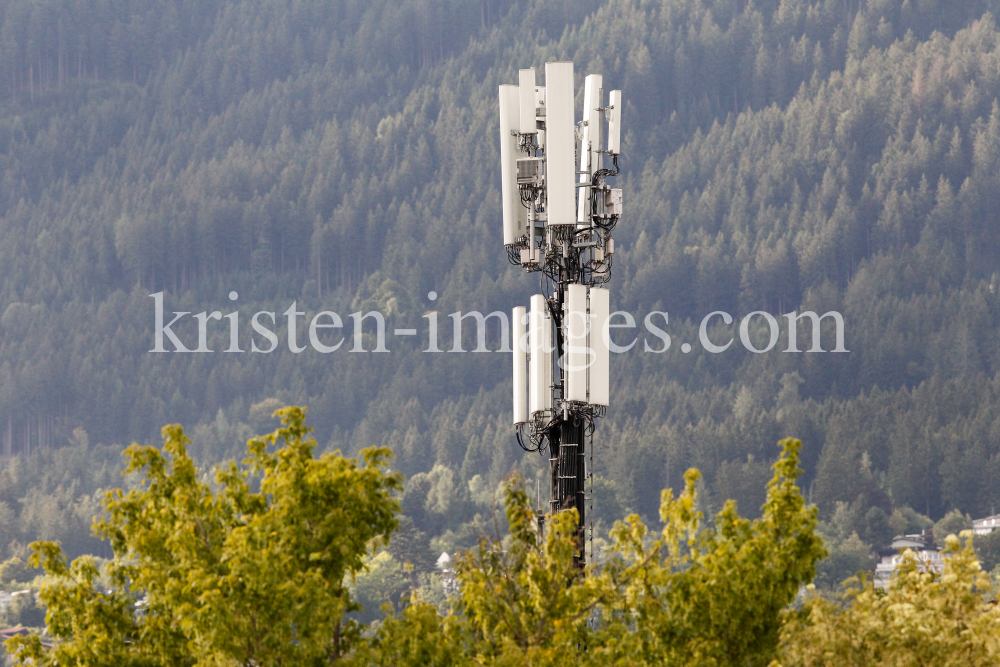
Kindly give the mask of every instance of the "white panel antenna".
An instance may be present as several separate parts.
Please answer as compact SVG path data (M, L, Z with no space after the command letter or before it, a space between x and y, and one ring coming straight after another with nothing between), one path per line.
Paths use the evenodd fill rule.
M602 94L603 76L595 74L586 76L585 83L583 118L584 123L583 127L579 171L587 173L580 175L580 183L589 183L595 171L600 167L601 131L601 120L600 109L602 102ZM590 187L579 189L578 214L577 223L588 223L590 219Z
M589 347L593 352L593 360L589 368L589 401L592 405L605 406L609 405L610 370L609 365L610 354L609 345L610 340L609 323L610 310L609 303L609 290L592 286L590 290L590 301L589 305L590 315Z
M551 390L550 392L552 358L551 323L545 298L541 295L533 295L530 301L530 312L528 326L529 348L529 414L545 411L551 409Z
M501 176L501 192L503 212L503 225L504 245L510 246L527 233L527 211L522 204L517 183L517 160L520 155L517 135L519 124L519 86L501 85L499 89L500 103L500 148L502 169Z
M620 154L621 136L622 94L620 90L613 90L610 94L610 98L608 116L608 125L609 123L607 149L609 154L616 155Z
M546 63L546 162L548 225L567 225L576 223L575 179L575 161L574 79L572 62Z
M534 68L519 70L519 131L523 134L536 134L536 116L537 96L535 82L535 72Z
M528 351L527 328L527 318L526 309L522 306L513 308L512 319L512 328L514 348L513 353L513 425L520 425L526 423L528 419L527 404L528 399L527 392L528 387L527 366Z
M587 346L587 286L572 283L568 288L564 324L564 357L562 365L566 382L566 400L587 403L587 369L589 365L590 355Z

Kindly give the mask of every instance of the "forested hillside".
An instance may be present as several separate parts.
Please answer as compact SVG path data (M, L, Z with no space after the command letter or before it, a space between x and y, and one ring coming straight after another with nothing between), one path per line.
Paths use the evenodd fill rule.
M0 7L0 438L11 461L0 479L0 542L10 555L49 526L66 526L68 552L88 550L80 499L119 481L112 474L49 475L61 447L80 452L157 440L161 425L181 421L193 436L192 452L204 463L239 455L246 437L273 428L269 414L282 404L305 404L321 444L351 452L368 445L390 445L409 480L403 506L415 534L442 546L470 544L498 482L515 466L532 479L547 463L518 449L509 423L510 359L506 354L426 354L417 341L390 340L391 354L222 353L230 338L221 325L209 339L213 354L153 354L153 293L164 291L167 311L239 311L244 328L256 311L352 312L378 307L394 326L422 326L424 312L436 309L449 344L451 311L502 310L525 303L536 282L505 261L500 225L496 86L515 82L519 68L573 59L579 79L593 71L625 95L622 175L626 212L618 228L612 306L636 314L668 310L674 345L659 355L639 345L612 360L612 406L596 434L597 516L616 519L626 507L655 520L660 488L680 485L685 468L702 468L710 505L732 496L749 515L757 511L779 437L802 438L807 496L820 507L829 539L883 546L895 531L910 530L953 509L978 517L1000 505L1000 206L1000 33L1000 2L931 0L701 1L214 0L3 0ZM849 355L771 352L679 353L680 341L696 342L698 322L710 311L782 313L806 309L844 313Z

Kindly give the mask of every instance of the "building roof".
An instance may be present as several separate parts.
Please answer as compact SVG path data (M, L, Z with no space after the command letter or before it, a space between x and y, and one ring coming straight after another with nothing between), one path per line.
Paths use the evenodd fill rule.
M938 550L934 543L933 534L929 529L922 533L918 534L899 535L894 538L891 547L897 550L907 548L915 550Z
M18 626L0 629L0 641L5 641L15 636L26 636L30 634L35 634L37 630L35 630L18 625ZM43 641L42 644L45 648L52 648L53 644L50 642Z

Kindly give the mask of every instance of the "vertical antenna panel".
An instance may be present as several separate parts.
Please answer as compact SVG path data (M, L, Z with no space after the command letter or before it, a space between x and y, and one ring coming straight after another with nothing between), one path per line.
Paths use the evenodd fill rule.
M565 346L563 365L566 382L566 399L572 401L587 402L587 369L591 356L587 346L587 289L585 285L571 284L567 290L567 306L565 327Z
M594 353L592 364L589 369L589 403L593 405L609 406L609 399L610 372L609 365L609 329L608 325L610 312L609 303L609 290L595 287L590 289L590 324L589 344Z
M589 183L599 165L601 144L601 122L599 108L602 103L602 75L591 74L586 77L585 84L583 118L585 122L583 129L579 171L588 172L580 175L580 183ZM579 189L578 213L577 222L586 224L590 219L590 187Z
M528 390L529 414L547 410L551 407L551 393L550 389L551 375L551 326L545 299L542 295L533 295L530 301L530 313L528 325L529 347L529 375Z
M553 384L553 353L555 349L553 338L553 322L549 312L547 304L543 297L544 315L542 322L542 340L541 345L543 357L542 363L544 375L544 386L540 389L546 410L553 410L552 388Z
M510 245L526 233L526 211L522 205L516 179L516 162L520 154L516 133L519 122L519 101L518 86L508 85L501 85L499 89L500 113L500 147L502 171L501 176L501 189L503 213L503 232L505 245Z
M513 310L512 330L514 347L513 356L513 424L518 425L526 423L528 418L527 407L527 390L528 386L527 367L527 349L528 343L526 333L526 308L516 306Z
M575 179L574 82L572 62L546 63L546 164L548 225L576 224Z
M535 73L534 68L519 70L519 131L523 134L534 134L536 130L536 104Z
M608 111L608 120L609 124L607 149L610 154L615 155L620 154L621 118L623 109L622 106L622 95L620 90L615 90L610 92L610 99L609 106L614 107Z

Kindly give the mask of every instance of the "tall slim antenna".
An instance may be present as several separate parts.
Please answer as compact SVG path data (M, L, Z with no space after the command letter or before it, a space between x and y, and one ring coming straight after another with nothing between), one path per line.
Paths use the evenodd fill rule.
M609 292L614 244L611 234L622 213L622 191L608 187L606 178L618 175L622 110L621 91L611 91L609 104L605 107L602 75L588 75L585 80L583 118L577 123L574 112L575 86L572 62L551 62L545 64L545 87L536 86L535 69L519 70L518 85L500 85L500 122L504 242L510 262L530 273L539 273L542 293L531 297L529 309L514 307L513 421L518 442L525 450L548 455L550 467L550 511L575 508L579 517L576 561L582 566L586 560L584 527L588 524L587 501L594 502L585 487L592 475L585 451L586 438L594 433L595 418L603 417L609 404ZM614 169L603 167L606 156Z

